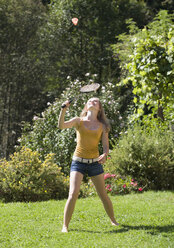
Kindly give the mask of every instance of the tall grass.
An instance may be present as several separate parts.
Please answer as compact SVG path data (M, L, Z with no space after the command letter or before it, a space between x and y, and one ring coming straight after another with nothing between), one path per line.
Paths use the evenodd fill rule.
M111 196L117 221L121 224L118 228L111 226L110 222L98 197L92 197L78 200L72 220L69 227L69 233L61 233L62 222L63 218L63 211L66 200L58 201L53 201L30 203L0 203L0 248L18 248L47 247L52 248L71 247L80 248L84 247L89 248L98 247L102 248L115 247L147 247L170 248L174 247L174 194L171 192L147 192L140 194L134 194L119 196Z

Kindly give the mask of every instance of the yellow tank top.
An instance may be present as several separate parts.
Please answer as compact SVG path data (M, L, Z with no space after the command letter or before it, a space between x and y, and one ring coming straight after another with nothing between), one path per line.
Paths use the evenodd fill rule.
M95 158L99 157L99 154L98 145L100 141L101 137L103 131L102 124L100 125L98 129L94 130L89 130L89 129L85 127L83 119L82 121L81 119L79 125L76 129L77 139L77 143L76 148L74 154L74 156L78 156L77 157L90 159L91 158Z

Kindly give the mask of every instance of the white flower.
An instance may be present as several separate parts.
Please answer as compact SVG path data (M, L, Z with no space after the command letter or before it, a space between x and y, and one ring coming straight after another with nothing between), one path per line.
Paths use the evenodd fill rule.
M47 106L50 106L52 104L49 102L47 102Z
M67 76L67 80L68 80L72 77L69 76Z
M89 76L90 74L91 73L86 73L85 76Z
M75 85L79 83L79 80L77 78L74 82L74 86Z
M33 119L35 121L39 119L37 116L34 116Z

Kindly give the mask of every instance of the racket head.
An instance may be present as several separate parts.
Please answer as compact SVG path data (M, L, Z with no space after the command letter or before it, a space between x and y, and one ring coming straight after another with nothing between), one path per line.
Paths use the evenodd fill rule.
M88 93L87 92L97 91L100 86L100 84L96 83L91 83L93 84L86 85L81 88L80 91L81 92L86 93L84 92Z

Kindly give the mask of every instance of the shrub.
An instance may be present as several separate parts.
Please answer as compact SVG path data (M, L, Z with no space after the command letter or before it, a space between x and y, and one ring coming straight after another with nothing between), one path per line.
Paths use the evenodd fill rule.
M133 129L134 130L129 129L124 133L111 153L111 159L108 160L105 167L110 173L115 174L119 173L122 175L128 175L135 179L139 181L140 184L145 185L150 189L158 190L169 189L171 190L174 189L174 133L171 131L162 132L158 129L148 131L138 126Z
M85 198L85 197L96 196L97 194L97 193L95 189L94 185L91 180L92 179L87 179L87 183L86 181L82 181L82 183L80 188L80 192L79 196Z
M122 194L126 194L134 192L140 192L144 191L144 188L143 188L133 179L129 176L123 176L108 173L104 174L105 186L108 194L109 192L111 195ZM80 197L86 197L93 196L97 195L94 185L91 180L90 178L87 183L83 182L81 186L80 195Z
M68 191L68 183L69 179L65 177L61 171L61 168L57 166L54 162L54 154L48 154L46 157L44 162L41 162L40 157L40 153L32 151L28 148L23 147L19 152L14 153L11 157L10 161L2 160L0 162L0 189L1 197L6 201L36 201L52 199L61 199L67 197Z
M127 194L133 192L142 192L144 189L138 185L137 181L136 181L129 176L124 176L124 177L119 175L107 173L104 176L107 192L109 192L112 194L110 195L121 194Z

